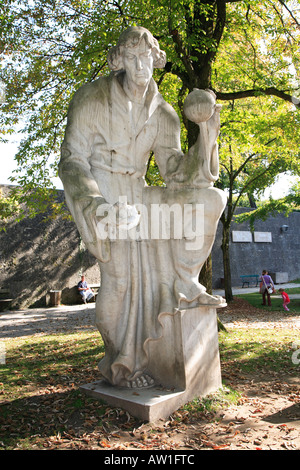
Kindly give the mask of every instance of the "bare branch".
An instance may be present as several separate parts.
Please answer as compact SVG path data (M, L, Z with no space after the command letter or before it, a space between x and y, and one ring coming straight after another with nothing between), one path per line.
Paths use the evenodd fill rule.
M261 88L245 90L241 91L224 93L213 90L217 94L217 99L222 100L228 100L243 99L249 97L257 97L263 95L276 96L286 101L294 104L296 108L300 108L300 100L292 95L287 93L284 91L279 90L274 87L270 87L266 88Z
M246 167L247 163L253 159L257 156L261 156L256 153L252 153L254 154L251 154L245 159L243 163L235 172L233 176L233 180L235 180L244 169ZM277 139L276 137L270 140L265 144L263 145L267 146Z
M287 10L291 17L295 22L299 27L300 25L300 24L293 14L293 12L289 9L284 1L280 0L279 1L279 3Z
M179 56L187 71L189 76L192 80L194 83L196 78L195 73L192 64L189 58L189 55L186 49L183 44L182 39L178 30L176 29L172 29L174 30L170 30L178 55Z
M220 42L222 37L226 21L226 6L223 1L218 0L220 1L217 1L217 16L215 28L213 33L213 37L216 42L217 42L218 46Z
M233 205L234 209L233 212L234 212L237 206L240 199L247 191L248 187L251 187L256 180L260 180L262 177L264 175L268 173L273 164L272 163L268 166L265 166L263 171L251 179L251 177L248 181L244 186L242 189L235 202Z

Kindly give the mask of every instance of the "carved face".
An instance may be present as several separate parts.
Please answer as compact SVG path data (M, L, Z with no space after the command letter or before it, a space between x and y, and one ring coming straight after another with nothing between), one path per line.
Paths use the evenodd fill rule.
M153 57L151 49L146 43L143 38L138 45L134 47L125 47L124 52L123 62L127 78L128 81L139 87L145 87L148 85L153 73Z

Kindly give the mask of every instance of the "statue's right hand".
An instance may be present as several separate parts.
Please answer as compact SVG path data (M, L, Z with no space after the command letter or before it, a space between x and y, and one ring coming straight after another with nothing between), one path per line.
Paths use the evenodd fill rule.
M98 225L100 220L104 219L110 206L102 196L95 196L93 197L89 197L81 200L81 214L82 220L80 224L82 228L80 232L83 240L88 250L99 260L103 262L108 262L110 259L110 247L105 241L106 237L101 237L101 233L99 233ZM102 239L104 243L101 242Z
M104 204L105 204L105 199L100 196L96 196L94 197L89 197L89 201L87 204L85 201L85 206L82 211L84 219L88 229L88 234L89 242L96 241L97 239L97 223L99 219L97 215L98 208Z
M87 220L90 218L95 218L96 216L97 211L98 207L104 203L104 199L103 198L99 196L100 197L94 196L96 197L92 197L88 205L84 208L83 213L86 220Z

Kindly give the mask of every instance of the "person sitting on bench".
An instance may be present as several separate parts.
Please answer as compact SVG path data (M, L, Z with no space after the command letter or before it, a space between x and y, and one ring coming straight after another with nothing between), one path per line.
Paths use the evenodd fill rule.
M94 294L91 288L90 288L85 280L85 276L83 275L81 276L81 280L78 284L78 289L79 293L82 297L84 303L85 303L94 297Z

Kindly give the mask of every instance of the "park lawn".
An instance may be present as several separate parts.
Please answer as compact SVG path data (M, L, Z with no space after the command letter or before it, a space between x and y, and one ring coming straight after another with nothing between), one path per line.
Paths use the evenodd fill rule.
M259 292L251 293L240 294L235 296L242 298L248 302L253 306L257 308L264 309L268 311L284 311L282 305L282 298L277 288L275 293L271 295L271 307L266 307L262 306L262 296ZM300 297L299 299L292 299L288 307L291 314L300 314ZM290 288L285 291L290 295L295 294L299 294L299 298L300 296L300 288Z
M293 364L293 356L295 349L300 347L299 331L287 328L270 329L248 328L246 329L230 329L228 333L224 332L220 332L219 337L219 342L221 361L227 368L229 366L238 368L241 371L253 373L262 371L266 372L280 372L285 371L290 375L295 377L299 375L299 364Z
M31 449L44 448L56 442L62 443L62 439L86 439L91 435L101 435L105 446L105 431L117 427L124 433L131 433L138 425L137 420L122 410L114 410L104 403L90 398L80 392L77 388L82 384L99 379L97 364L105 352L98 332L78 332L68 334L40 335L18 338L10 338L0 341L5 343L6 357L5 364L0 364L0 448L9 449ZM255 373L263 368L264 371L281 370L293 375L299 374L299 366L293 364L292 360L293 346L297 340L297 331L280 329L280 330L239 329L219 333L219 340L222 369L230 373L237 369ZM187 426L189 415L194 418L203 411L210 413L239 401L239 393L225 386L223 390L209 397L192 401L182 408ZM174 417L183 415L177 413Z
M18 338L9 338L1 341L6 353L5 364L0 365L0 394L1 401L6 400L13 401L37 393L51 393L51 387L71 389L94 378L97 364L104 353L104 346L98 332L90 332L86 331L79 333L44 335L40 335Z

